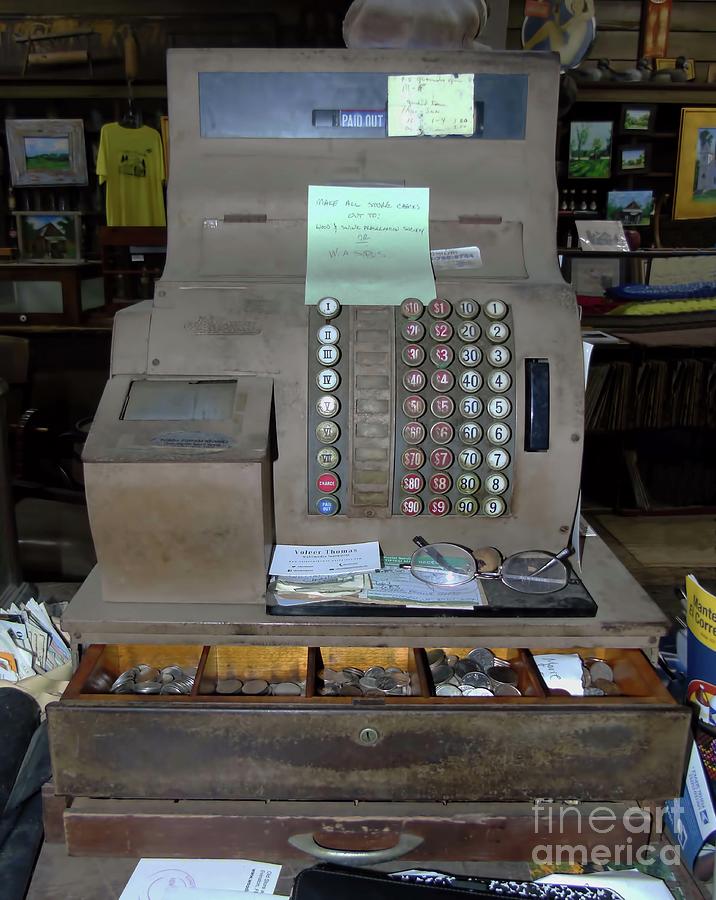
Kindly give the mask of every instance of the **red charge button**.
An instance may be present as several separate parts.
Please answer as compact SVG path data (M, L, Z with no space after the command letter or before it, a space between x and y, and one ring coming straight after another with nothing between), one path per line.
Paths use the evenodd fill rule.
M338 488L340 483L338 478L333 472L327 472L322 474L317 478L316 485L318 490L323 493L330 494L335 492Z

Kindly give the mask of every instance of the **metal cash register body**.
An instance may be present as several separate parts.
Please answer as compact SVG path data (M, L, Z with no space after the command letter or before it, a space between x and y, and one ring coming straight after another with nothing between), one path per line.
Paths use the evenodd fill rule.
M526 801L542 795L587 800L673 797L678 790L689 716L671 701L645 659L666 627L663 617L597 537L587 539L583 577L599 608L592 618L327 617L269 615L266 608L267 567L274 543L322 544L378 539L385 554L408 555L413 534L512 552L536 546L556 551L568 543L577 504L583 430L584 371L575 298L556 268L554 151L558 81L557 59L530 53L361 51L170 51L168 63L170 147L168 260L154 299L121 312L115 319L110 377L85 449L85 480L98 566L68 608L64 623L85 655L67 694L49 713L56 792L76 799L65 816L76 852L88 852L83 826L101 816L109 844L133 799L248 802L232 821L246 842L269 814L250 805L270 798L329 822L339 811L365 831L371 804L389 799L394 819L401 801L429 816L445 801L459 814L450 827L476 829L478 801ZM206 697L103 698L95 676L108 648L141 644L134 653L176 655L264 652L308 654L307 678L334 652L408 654L420 668L420 647L578 648L609 658L621 674L626 696L584 700L544 695L473 702L426 696L365 703L356 698ZM440 271L433 303L391 295L382 306L305 303L307 189L309 185L429 187L432 248L480 247L481 266ZM470 137L389 137L385 114L391 74L475 73L475 130ZM210 845L220 856L232 853L215 825ZM149 841L126 850L166 852L155 832ZM144 750L130 765L119 751L128 741ZM490 762L474 775L474 747ZM123 812L102 805L101 797L120 799ZM328 368L320 354L325 346L337 347ZM327 392L319 376L326 367L334 372Z

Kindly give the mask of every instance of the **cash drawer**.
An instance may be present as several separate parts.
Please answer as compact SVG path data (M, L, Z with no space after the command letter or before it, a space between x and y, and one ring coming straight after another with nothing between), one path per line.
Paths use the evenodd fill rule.
M384 648L251 646L93 645L86 652L61 701L47 706L55 793L77 797L129 799L459 802L529 801L542 796L589 801L669 798L678 795L689 736L689 711L673 701L644 655L638 650L576 649L582 656L608 659L621 695L578 697L548 695L529 651L492 649L516 669L520 696L438 696L426 649ZM107 693L121 672L142 662L148 667L184 666L197 672L188 693ZM327 673L349 668L364 672L375 667L400 675L402 694L343 696L326 693ZM291 695L216 693L230 682L249 684L252 692L266 684L293 686ZM449 648L459 657L471 648Z

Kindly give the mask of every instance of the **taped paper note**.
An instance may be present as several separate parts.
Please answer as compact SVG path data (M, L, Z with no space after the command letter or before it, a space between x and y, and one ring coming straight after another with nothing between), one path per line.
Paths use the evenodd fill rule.
M388 136L442 136L453 135L470 136L474 133L475 123L474 90L474 74L458 74L401 75L388 77Z
M306 304L314 305L324 296L336 297L343 305L398 305L408 296L428 302L436 296L429 249L429 188L364 188L325 186L308 186Z

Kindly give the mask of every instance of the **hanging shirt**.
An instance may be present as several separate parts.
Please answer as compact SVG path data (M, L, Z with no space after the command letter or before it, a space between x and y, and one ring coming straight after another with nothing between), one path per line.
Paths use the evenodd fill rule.
M106 182L106 217L108 226L166 226L166 219L162 186L165 176L165 170L161 137L158 131L148 126L136 128L125 127L116 122L102 126L96 171L101 185Z

